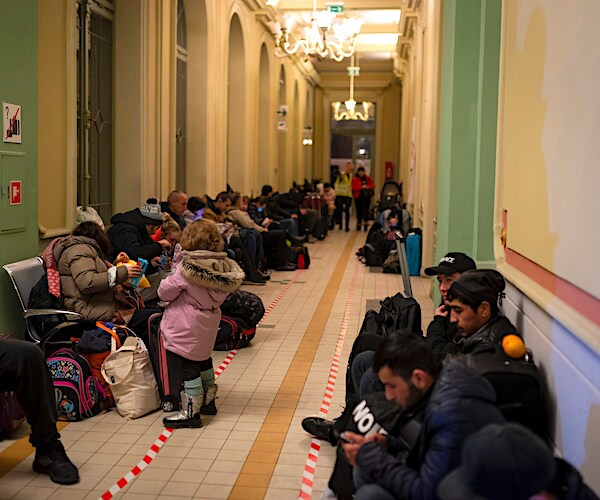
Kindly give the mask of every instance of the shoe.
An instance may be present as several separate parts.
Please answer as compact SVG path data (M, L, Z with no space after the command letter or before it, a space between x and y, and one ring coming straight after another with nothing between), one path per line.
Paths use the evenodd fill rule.
M308 235L307 242L307 243L314 244L318 239L314 236L312 235Z
M355 230L360 231L361 230L361 226L359 223L357 226L357 229Z
M329 442L331 442L332 437L331 433L334 425L334 421L327 420L323 418L314 416L310 416L303 419L301 424L303 429L308 433L319 439Z
M78 469L70 460L67 456L63 444L58 440L50 445L37 447L34 461L32 467L35 472L42 474L48 474L54 483L67 485L77 483L79 479Z
M349 230L349 227L346 227L345 230L345 232L349 232L350 228Z
M249 285L265 285L267 281L259 272L255 271L256 272L251 272L246 274L246 277L242 284Z
M296 246L301 244L307 241L307 235L299 236L288 235L287 238L291 243L291 244Z
M200 413L204 415L217 415L217 409L215 403L216 395L218 387L217 383L212 385L206 388L204 402L200 409Z
M258 271L259 276L263 279L267 281L269 281L271 278L270 274L266 272L264 272Z
M364 224L363 228L365 232L368 232L369 228L368 224Z
M173 416L163 418L163 424L168 428L198 428L202 427L200 412L204 400L204 396L189 396L183 391L180 393L181 397L181 409L179 413Z
M295 265L291 263L288 263L281 266L275 268L276 271L292 271L296 270L296 266Z

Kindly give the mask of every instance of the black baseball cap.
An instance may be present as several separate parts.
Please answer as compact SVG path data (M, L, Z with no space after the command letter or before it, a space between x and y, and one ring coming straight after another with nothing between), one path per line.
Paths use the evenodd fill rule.
M476 269L476 264L474 260L465 254L460 252L449 252L440 261L437 266L425 268L424 273L429 276L434 276L440 274L447 274L462 273L468 270Z
M554 476L556 467L552 451L542 439L522 425L512 422L503 424L491 424L474 433L466 440L462 449L461 465L442 480L438 488L438 497L443 500L526 500L548 487Z

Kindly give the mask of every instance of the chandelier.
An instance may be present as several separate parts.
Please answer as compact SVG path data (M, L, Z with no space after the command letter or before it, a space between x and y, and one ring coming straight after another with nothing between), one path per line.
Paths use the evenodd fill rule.
M301 53L306 60L309 56L316 56L323 59L328 56L339 63L346 57L350 57L356 50L356 38L364 21L360 18L355 16L344 17L340 22L334 22L336 14L329 11L317 11L317 1L313 0L313 8L310 27L305 27L302 31L302 38L298 39L293 43L290 42L290 33L294 22L290 15L277 16L277 21L268 23L276 42L275 55L280 58Z
M346 111L339 112L342 104L339 100L331 104L334 112L334 118L336 121L347 120L358 120L367 121L369 118L369 109L373 103L365 101L361 102L362 111L356 109L357 102L354 99L354 77L359 75L360 71L360 67L354 65L354 55L352 55L351 64L347 69L350 77L350 96L348 100L344 101Z

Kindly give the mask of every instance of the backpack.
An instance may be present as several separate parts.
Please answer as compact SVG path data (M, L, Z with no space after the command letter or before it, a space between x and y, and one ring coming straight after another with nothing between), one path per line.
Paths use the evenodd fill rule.
M382 266L388 255L390 248L390 244L385 233L383 233L381 224L375 222L368 231L365 247L365 264L368 266Z
M381 308L379 313L382 317L382 326L380 330L381 335L386 336L401 328L410 330L411 332L422 334L421 319L421 309L419 303L412 297L407 298L400 292L391 297L388 297L381 302Z
M543 439L550 442L548 401L546 395L546 388L539 371L532 358L530 353L523 359L514 359L507 356L501 348L497 348L469 355L471 367L492 384L496 393L496 404L507 421L517 422L527 427Z
M250 292L240 290L230 293L221 306L221 311L223 315L242 320L244 324L249 327L257 325L264 315L265 309L262 300L257 295Z
M86 359L82 356L77 354L71 349L66 348L57 350L47 361L55 390L58 418L69 421L79 421L94 416L100 412L100 403L106 396L99 382L93 375Z
M222 316L216 338L214 348L215 351L227 351L244 348L248 346L255 335L257 326L249 327L242 321L236 318L226 316Z
M45 272L31 290L28 300L27 308L32 309L64 309L63 298L58 298L51 294L49 290ZM32 329L41 337L38 339L32 339L38 341L51 331L53 327L65 320L64 316L56 314L50 314L48 315L33 316L27 319L31 323Z
M305 246L301 245L292 247L295 253L296 259L295 263L298 269L308 269L310 265L310 258L308 250Z

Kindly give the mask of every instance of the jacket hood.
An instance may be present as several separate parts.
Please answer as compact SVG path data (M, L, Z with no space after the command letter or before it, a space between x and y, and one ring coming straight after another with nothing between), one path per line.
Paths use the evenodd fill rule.
M441 373L436 383L431 396L431 405L440 404L444 404L447 402L456 402L468 398L484 400L494 404L496 400L496 395L493 387L491 383L466 366L463 360L459 359L453 359L445 363Z
M212 252L203 250L193 251L182 251L180 268L182 276L191 283L209 288L215 290L228 293L236 290L240 287L245 277L245 274L235 261L228 258L226 252Z
M102 252L97 242L90 238L82 236L71 236L64 238L55 245L53 252L54 258L57 263L65 251L70 248L79 245L84 245L93 247L98 253L100 257L104 257L103 256Z
M221 214L220 210L215 206L214 200L212 200L206 193L204 196L200 197L201 201L203 201L207 207L217 215Z

